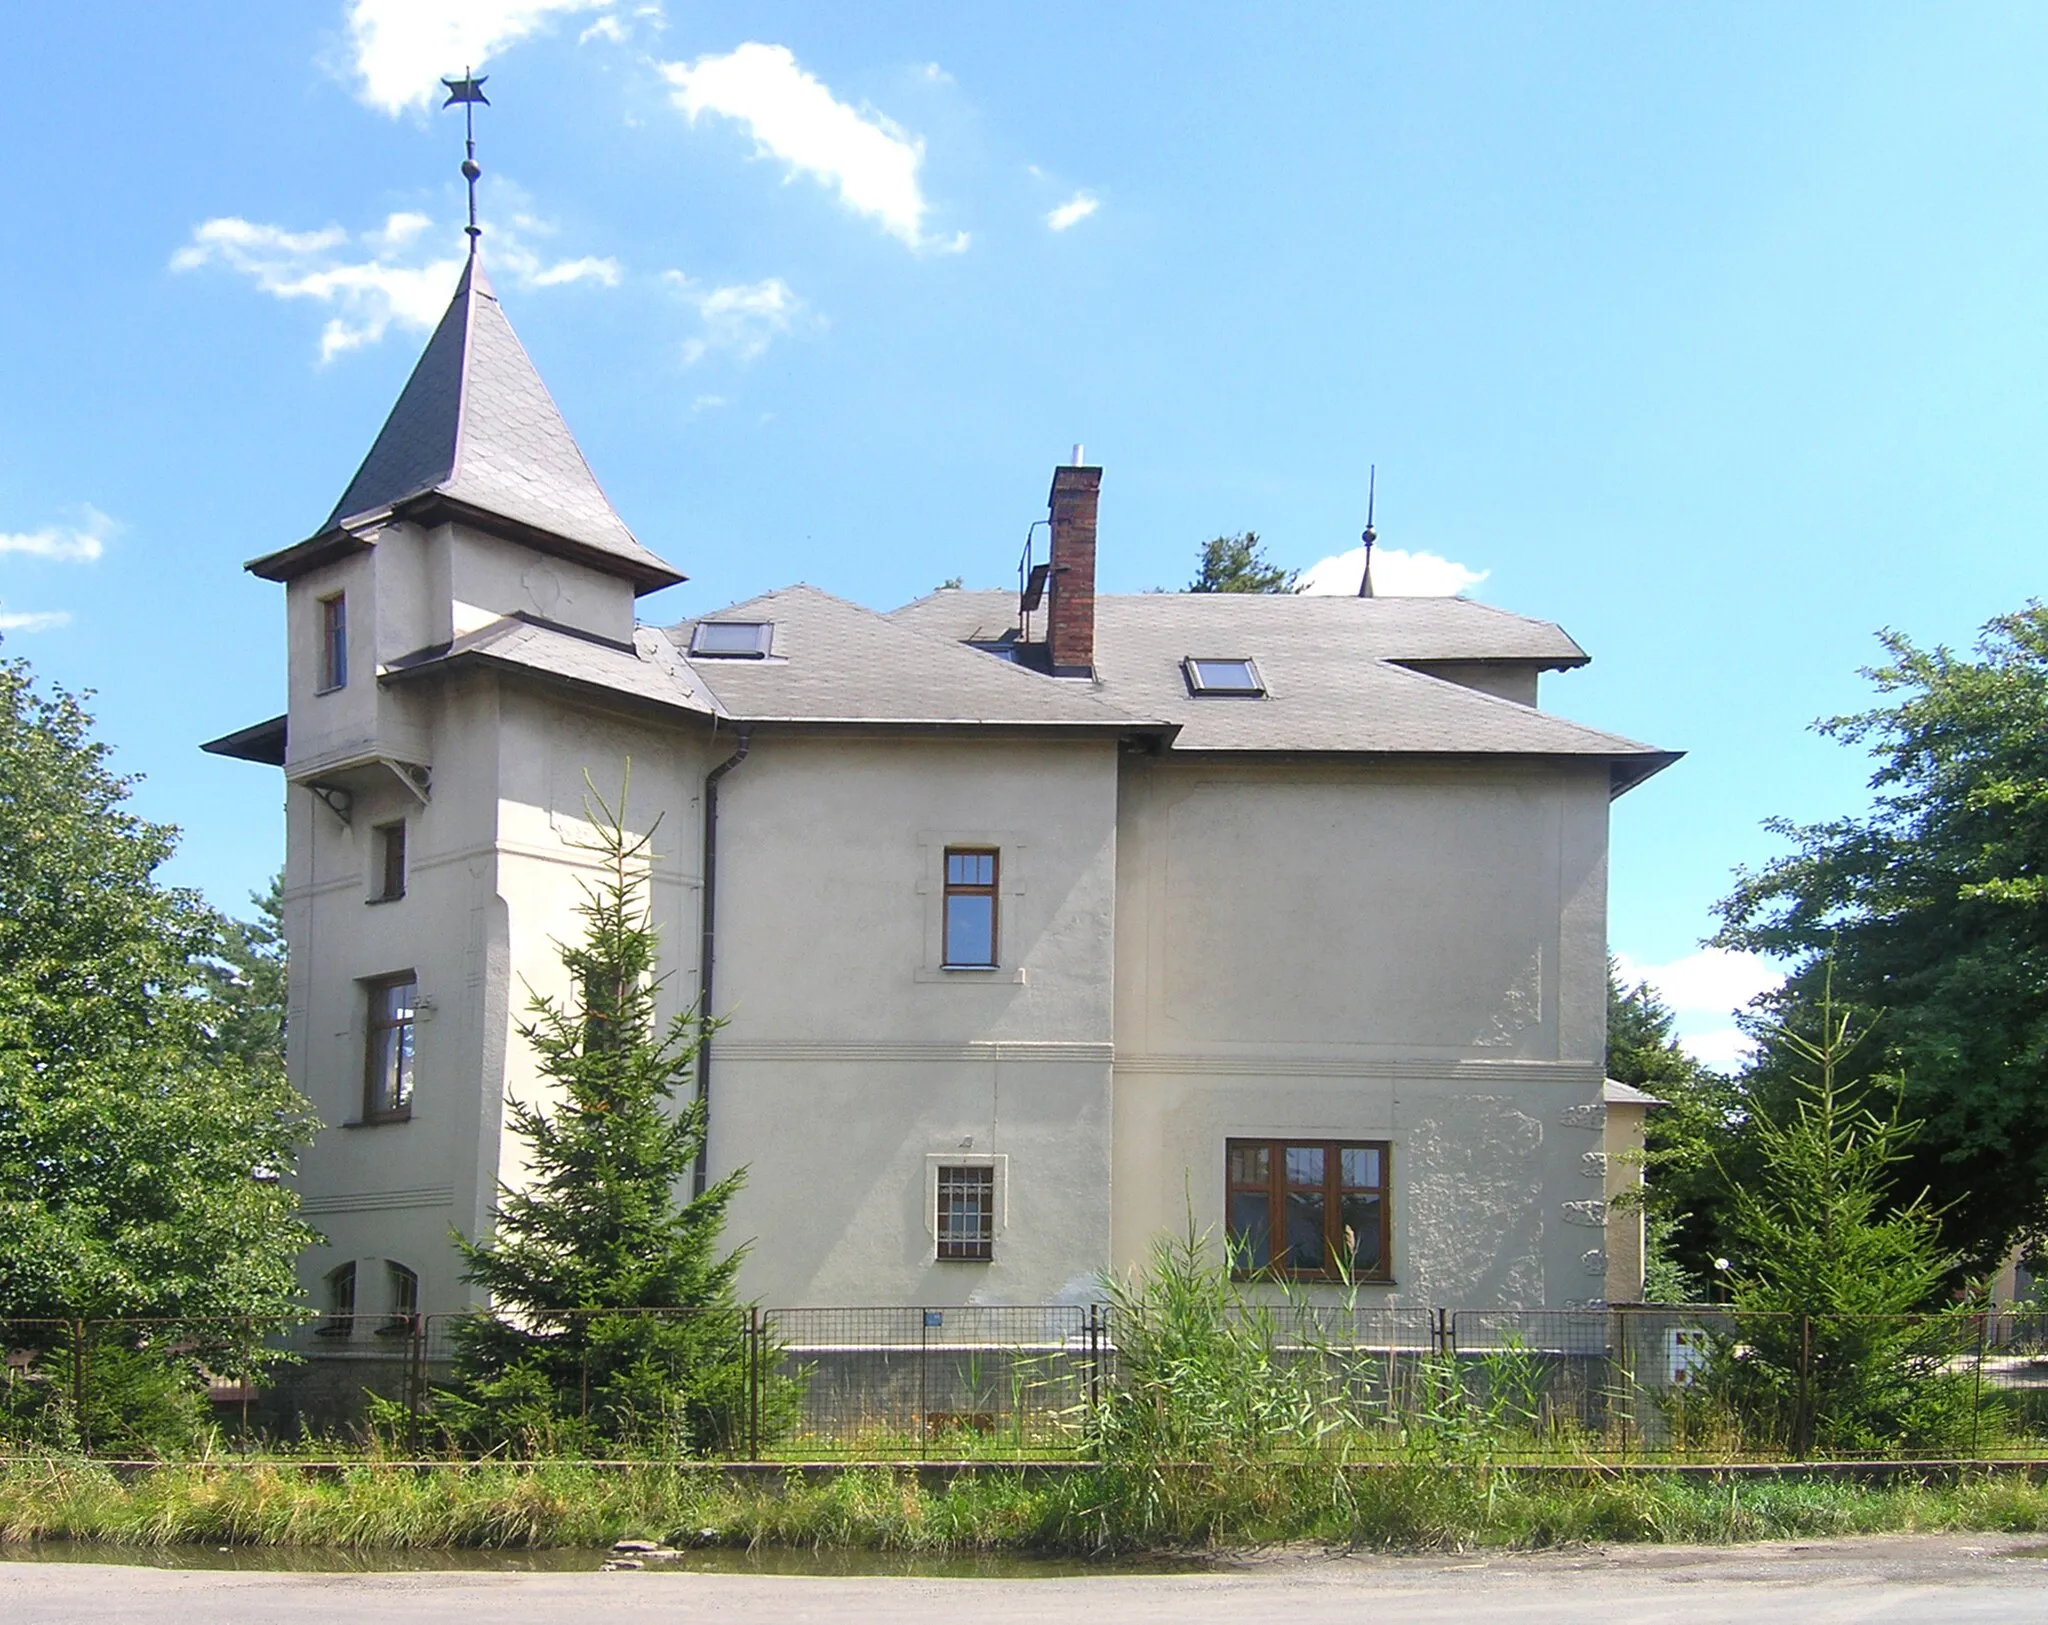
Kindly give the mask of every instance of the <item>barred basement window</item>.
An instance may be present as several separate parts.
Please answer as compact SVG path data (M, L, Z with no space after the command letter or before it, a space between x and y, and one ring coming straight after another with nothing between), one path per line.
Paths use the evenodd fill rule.
M380 1331L380 1335L399 1335L408 1333L413 1329L419 1308L419 1284L416 1272L400 1263L386 1261L389 1306L389 1313Z
M992 1259L995 1199L995 1168L984 1166L941 1166L937 1172L937 1259L942 1260L987 1261Z
M1313 1280L1388 1280L1391 1273L1389 1147L1385 1142L1301 1142L1231 1139L1226 1146L1227 1232L1233 1270L1239 1277L1274 1276Z

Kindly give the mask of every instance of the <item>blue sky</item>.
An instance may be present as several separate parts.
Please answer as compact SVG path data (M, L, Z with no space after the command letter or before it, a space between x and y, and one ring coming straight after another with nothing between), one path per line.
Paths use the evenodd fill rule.
M886 608L953 576L999 586L1071 443L1105 465L1102 572L1108 590L1183 585L1206 536L1253 527L1285 564L1307 568L1356 541L1369 463L1379 465L1381 547L1411 555L1405 580L1562 622L1595 662L1546 686L1552 709L1690 755L1615 807L1611 941L1661 982L1707 1054L1755 969L1693 957L1732 869L1775 851L1762 817L1821 818L1862 804L1868 763L1806 731L1813 717L1859 706L1880 626L1951 644L2040 591L2043 517L2045 9L2018 5L788 5L580 0L192 0L172 8L77 0L14 11L0 71L0 298L0 639L48 678L85 688L145 811L186 830L173 875L237 909L280 858L279 783L265 770L200 756L196 743L282 708L281 593L238 567L313 530L349 478L451 290L460 243L459 114L435 112L434 80L474 61L495 104L479 118L487 257L507 308L621 513L692 581L643 604L660 621L798 579Z

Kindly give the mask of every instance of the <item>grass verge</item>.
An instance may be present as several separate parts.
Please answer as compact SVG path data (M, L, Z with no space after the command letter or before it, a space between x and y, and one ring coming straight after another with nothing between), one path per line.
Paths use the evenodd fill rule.
M423 1471L365 1467L325 1473L291 1465L166 1466L122 1474L94 1464L56 1460L0 1467L0 1543L62 1538L147 1546L187 1542L366 1549L601 1547L626 1536L706 1538L722 1544L833 1547L906 1552L1097 1554L1245 1547L1291 1540L1404 1551L1639 1541L1712 1543L1905 1531L2037 1531L2048 1529L2048 1488L2012 1474L1869 1486L1828 1479L1519 1474L1510 1469L1420 1465L1353 1474L1303 1468L1123 1472L1113 1469L1035 1476L992 1469L928 1485L911 1469L735 1481L722 1473L655 1466L607 1469L567 1464Z

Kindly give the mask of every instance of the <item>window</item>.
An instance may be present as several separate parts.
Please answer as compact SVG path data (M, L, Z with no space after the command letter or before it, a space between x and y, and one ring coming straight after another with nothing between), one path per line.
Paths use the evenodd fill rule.
M374 827L377 888L372 901L389 901L403 898L406 890L406 824L403 819Z
M325 1278L325 1286L327 1317L316 1329L316 1334L323 1337L348 1337L352 1334L356 1296L356 1264L352 1261L331 1270Z
M1184 673L1191 693L1200 696L1263 696L1267 690L1254 661L1248 657L1225 659L1199 658L1189 656L1183 662Z
M387 1261L386 1265L389 1306L389 1313L379 1335L398 1335L413 1331L419 1307L419 1284L416 1272L400 1263Z
M1233 1139L1227 1142L1227 1227L1234 1272L1241 1276L1269 1274L1301 1279L1385 1280L1390 1276L1388 1146L1382 1142L1294 1142Z
M995 850L947 848L944 854L945 870L942 964L944 968L987 969L997 965L997 882L998 854Z
M365 1121L401 1121L409 1117L414 1078L414 1029L416 1002L416 976L409 972L368 983Z
M698 623L693 633L690 652L694 655L721 658L767 658L771 649L773 623L703 621Z
M336 594L319 600L321 620L321 660L318 692L327 692L344 688L348 679L347 636L345 594Z
M987 1165L971 1166L941 1165L937 1171L936 1256L939 1260L985 1261L992 1260L995 1208L995 1167Z

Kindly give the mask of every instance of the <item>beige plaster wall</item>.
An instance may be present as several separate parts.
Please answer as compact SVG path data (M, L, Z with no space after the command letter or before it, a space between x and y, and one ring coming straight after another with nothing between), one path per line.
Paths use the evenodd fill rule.
M1643 1158L1648 1107L1638 1103L1617 1102L1606 1105L1603 1144L1607 1209L1607 1257L1606 1296L1610 1302L1640 1302L1643 1294L1645 1263L1645 1216L1638 1201L1616 1202L1623 1197L1633 1198L1644 1184Z
M1114 743L1025 743L929 738L863 740L756 735L749 760L723 782L716 1007L730 1022L715 1042L712 1170L748 1166L750 1182L733 1209L732 1236L754 1239L743 1288L776 1304L1030 1302L1087 1294L1109 1254L1109 1154L1116 773ZM999 970L951 973L938 968L943 849L949 844L995 845L1002 852ZM992 1263L934 1261L930 1178L937 1160L995 1159L1004 1206Z
M1221 1229L1224 1141L1235 1135L1386 1139L1392 1146L1394 1284L1365 1295L1391 1304L1566 1304L1600 1299L1606 1278L1600 1092L1604 1031L1606 784L1604 766L1259 763L1169 757L1126 761L1119 824L1114 1256L1120 1269L1135 1264L1160 1228Z

